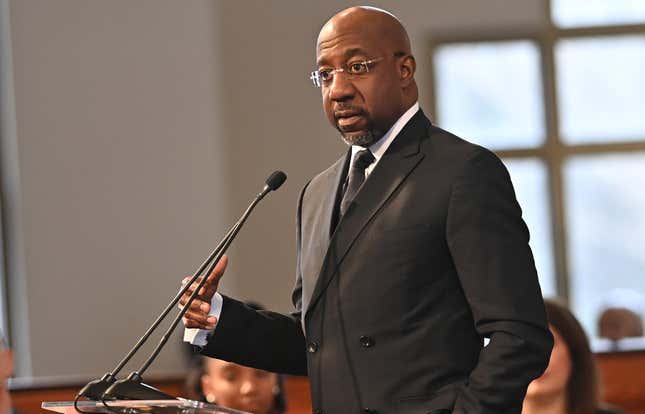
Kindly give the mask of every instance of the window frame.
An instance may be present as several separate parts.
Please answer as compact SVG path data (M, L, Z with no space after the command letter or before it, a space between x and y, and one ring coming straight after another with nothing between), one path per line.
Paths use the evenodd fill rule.
M494 151L502 159L516 159L535 158L541 160L546 167L547 175L548 212L551 219L551 233L555 281L557 295L568 304L570 300L570 271L567 248L568 241L565 208L564 179L563 175L565 162L572 156L645 152L645 134L640 140L620 141L609 141L600 143L566 144L560 133L560 121L558 111L555 49L558 42L565 39L580 39L605 36L645 35L645 24L632 24L565 28L557 27L552 16L552 0L546 0L544 7L546 21L543 27L532 30L486 30L434 35L428 40L429 50L429 112L432 119L439 119L436 88L438 78L435 72L435 58L437 50L442 46L466 43L483 43L517 41L530 41L536 45L540 54L541 83L543 98L544 129L546 134L542 145L532 148L522 148Z

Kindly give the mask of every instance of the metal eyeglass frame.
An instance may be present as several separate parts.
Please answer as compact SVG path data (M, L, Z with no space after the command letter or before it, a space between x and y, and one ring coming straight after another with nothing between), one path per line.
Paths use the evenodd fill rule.
M341 72L346 72L350 77L355 76L363 75L370 72L370 68L375 63L384 59L384 57L380 57L363 61L351 62L344 67L338 68L312 71L310 75L310 79L315 87L319 88L322 87L323 83L327 83L332 81L335 74ZM327 73L329 77L328 79L322 79L321 73ZM353 71L352 70L353 65L359 65L360 69Z

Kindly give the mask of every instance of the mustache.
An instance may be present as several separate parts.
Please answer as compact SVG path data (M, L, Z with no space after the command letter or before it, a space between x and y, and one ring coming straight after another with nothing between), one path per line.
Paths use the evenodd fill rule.
M363 114L364 112L362 108L348 105L337 105L333 111L335 118L346 117Z

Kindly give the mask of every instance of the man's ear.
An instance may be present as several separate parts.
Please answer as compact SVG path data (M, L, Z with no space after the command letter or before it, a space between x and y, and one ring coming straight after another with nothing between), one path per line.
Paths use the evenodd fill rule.
M416 63L415 58L411 55L407 55L402 58L399 66L399 70L400 78L402 82L404 87L409 86L414 80L414 76L416 69Z

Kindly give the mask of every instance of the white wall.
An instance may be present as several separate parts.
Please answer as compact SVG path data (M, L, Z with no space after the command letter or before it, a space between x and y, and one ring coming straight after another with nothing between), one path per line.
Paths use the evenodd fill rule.
M309 85L308 74L314 65L314 44L319 27L335 12L356 2L336 0L322 2L246 0L226 1L119 0L90 2L83 0L11 0L11 16L20 202L24 235L24 268L10 278L25 281L26 296L11 297L13 309L26 308L12 320L26 347L17 351L32 358L20 363L19 376L95 376L109 369L177 288L177 281L198 262L255 194L270 171L283 168L290 177L284 187L264 201L236 240L223 290L241 298L258 300L271 308L288 312L295 267L294 219L297 194L306 181L336 159L346 149L322 114L319 92ZM409 29L417 57L422 106L428 105L427 42L432 34L462 30L536 27L544 23L543 0L418 0L368 2L394 11ZM162 355L155 374L171 374L183 370L176 341Z
M9 275L26 283L27 297L11 297L12 303L27 301L26 313L15 314L14 325L28 326L29 347L17 349L18 354L31 356L31 366L19 363L18 376L95 376L110 369L155 316L155 312L177 291L179 279L189 272L215 242L227 223L226 186L230 176L227 135L221 128L220 42L218 5L211 1L130 1L10 1L18 151L25 261L24 273ZM183 363L175 340L152 371L158 374L181 372Z

